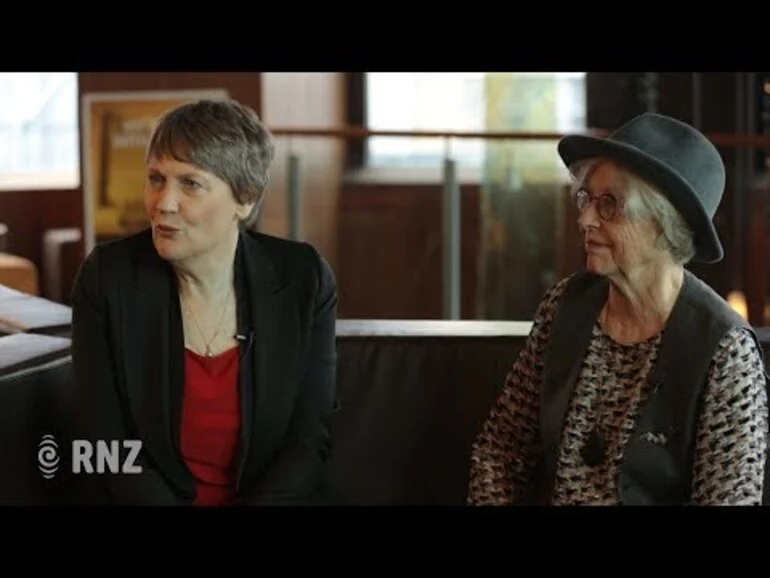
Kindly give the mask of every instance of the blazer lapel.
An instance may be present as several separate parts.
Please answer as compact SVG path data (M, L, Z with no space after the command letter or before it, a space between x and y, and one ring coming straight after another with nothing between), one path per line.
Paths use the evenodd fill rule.
M243 421L241 475L245 474L247 479L257 472L270 457L270 449L276 447L282 438L291 415L292 403L301 364L298 357L301 346L297 302L291 285L280 278L271 257L261 243L246 231L241 235L237 273L240 277L239 306L243 308L239 333L251 336L251 345L242 357L241 386Z
M143 449L161 469L163 474L186 493L194 492L194 480L184 464L178 446L184 381L184 340L174 277L169 266L150 250L134 270L133 281L123 289L122 316L123 372L130 410L144 444Z

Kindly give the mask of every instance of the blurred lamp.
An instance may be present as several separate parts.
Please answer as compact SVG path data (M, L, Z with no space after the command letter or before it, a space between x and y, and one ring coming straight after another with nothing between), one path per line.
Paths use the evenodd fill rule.
M746 299L742 291L734 290L728 294L727 299L728 304L740 315L742 316L744 320L748 320L748 315Z

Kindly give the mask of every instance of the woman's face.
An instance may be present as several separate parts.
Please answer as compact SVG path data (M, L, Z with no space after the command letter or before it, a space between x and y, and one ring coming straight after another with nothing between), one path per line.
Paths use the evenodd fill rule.
M250 214L253 204L241 205L237 203L229 185L218 177L194 165L166 157L151 159L147 166L147 177L145 193L145 207L151 223L154 244L161 257L170 261L182 261L211 251L231 239L233 234L237 233L239 222Z
M629 219L626 209L629 192L626 185L625 174L619 166L605 160L595 167L586 180L582 191L578 193L578 207L580 211L578 222L583 238L586 255L586 268L594 273L611 277L617 275L625 277L632 275L636 269L660 262L665 255L658 247L656 242L659 232L656 224L651 218L634 220Z

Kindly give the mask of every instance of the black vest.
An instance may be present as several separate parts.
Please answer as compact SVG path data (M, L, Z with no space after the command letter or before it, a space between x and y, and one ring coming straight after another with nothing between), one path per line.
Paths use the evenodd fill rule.
M620 503L624 505L668 505L687 504L690 499L694 438L709 367L719 342L726 333L735 326L752 328L708 286L689 271L685 271L684 283L663 333L657 361L651 377L653 384L649 397L641 409L635 430L626 446L617 481ZM541 502L548 503L554 483L556 463L566 414L597 317L607 298L609 283L608 279L582 271L569 280L552 324L550 341L545 358L540 417L540 433L543 452L537 492ZM770 492L765 483L765 502ZM762 346L754 335L761 353Z

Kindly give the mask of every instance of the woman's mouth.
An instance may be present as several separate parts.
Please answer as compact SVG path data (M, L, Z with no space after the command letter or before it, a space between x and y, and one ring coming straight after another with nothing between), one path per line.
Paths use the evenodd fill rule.
M180 232L180 228L173 227L166 225L160 224L155 225L156 232L164 236L172 236Z
M593 241L586 241L585 244L585 249L589 251L594 250L596 250L609 247L607 246L609 245Z

